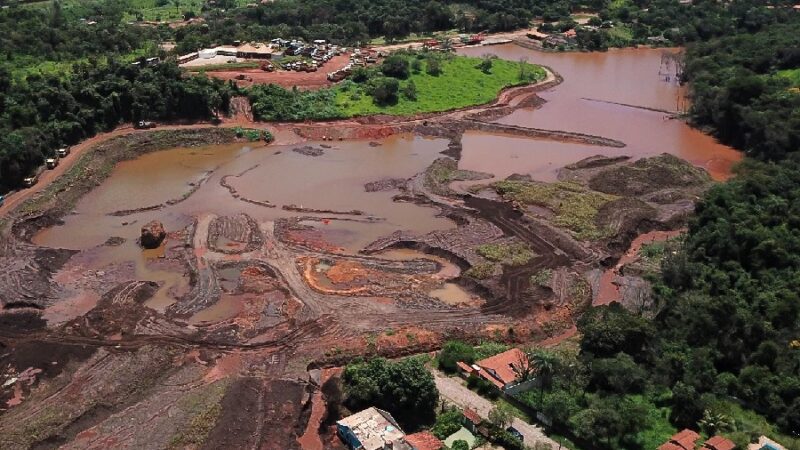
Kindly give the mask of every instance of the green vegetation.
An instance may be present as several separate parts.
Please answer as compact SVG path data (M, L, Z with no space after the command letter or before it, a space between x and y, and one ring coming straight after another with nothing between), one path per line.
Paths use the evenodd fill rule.
M457 363L461 361L471 365L476 359L475 358L476 353L474 348L468 344L460 341L449 341L444 344L438 356L438 367L442 370L448 373L454 373L458 370Z
M507 87L543 80L546 74L542 68L530 64L501 60L494 60L489 73L482 71L478 66L483 60L479 58L461 57L423 52L401 56L408 61L418 58L421 69L417 71L411 70L409 75L401 80L398 87L400 91L412 83L415 87L415 98L400 96L387 103L376 102L374 97L370 94L369 80L379 78L376 70L362 83L345 83L337 91L336 104L346 116L356 116L374 114L407 115L411 114L446 111L490 102L495 99L500 91ZM440 74L430 75L427 70L435 59L440 68ZM524 71L524 78L520 78L520 72Z
M549 287L552 280L552 276L553 274L552 269L547 268L540 270L530 277L530 281L532 286L536 286Z
M356 361L347 365L342 375L343 386L346 398L344 403L352 410L358 410L373 406L389 411L403 425L405 430L413 430L422 425L433 423L435 416L434 412L438 399L438 393L432 375L424 365L422 359L410 358L395 362L380 358L375 358L367 361Z
M222 410L220 402L225 392L227 386L227 382L216 382L208 388L202 389L202 395L191 395L181 400L181 408L194 412L194 416L189 420L188 424L180 429L179 433L171 438L168 448L173 449L185 448L192 445L202 445L205 441L213 428Z
M492 263L479 263L474 265L464 272L464 275L480 280L484 280L490 278L495 272L497 266Z
M500 181L492 185L499 194L507 199L524 204L535 205L550 209L555 215L553 223L570 231L579 240L591 240L602 239L608 235L608 230L600 229L595 222L598 211L604 204L617 198L612 195L591 191L578 184L570 182L542 183L518 181Z
M800 92L790 90L791 85L797 86L797 77L800 60L797 50L800 46L800 17L795 17L792 23L770 27L756 33L742 33L695 45L688 50L685 75L691 82L691 93L694 101L691 111L692 120L699 126L711 127L721 141L746 151L748 155L762 159L779 160L800 148Z
M228 63L208 65L203 66L189 69L190 70L200 72L206 72L227 71L245 69L252 69L260 67L260 64L256 62L238 62L234 63Z
M481 360L509 350L511 347L508 345L503 343L490 341L484 341L475 347L475 360Z
M476 248L477 253L485 258L495 262L499 262L511 266L520 266L526 264L537 255L525 244L517 242L512 243L494 243L482 245Z
M431 428L431 433L441 440L445 439L449 436L456 432L462 427L463 419L463 415L462 411L456 408L449 408L437 415L435 424Z

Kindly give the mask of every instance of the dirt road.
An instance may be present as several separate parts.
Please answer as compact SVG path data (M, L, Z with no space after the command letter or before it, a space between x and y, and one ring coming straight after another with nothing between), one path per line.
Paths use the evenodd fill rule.
M448 377L439 371L434 369L433 372L435 382L441 396L446 400L456 405L461 408L469 408L477 412L482 419L488 420L489 413L494 407L493 403L470 390L462 384L460 379ZM559 448L558 443L546 436L540 427L535 426L515 417L511 425L518 430L523 436L524 444L532 446L540 442L550 444L553 449Z

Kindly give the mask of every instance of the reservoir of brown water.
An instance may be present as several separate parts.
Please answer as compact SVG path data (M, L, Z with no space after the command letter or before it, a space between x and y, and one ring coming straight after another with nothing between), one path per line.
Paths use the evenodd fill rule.
M626 144L625 148L596 147L468 133L464 136L461 168L486 171L502 177L515 173L529 173L535 178L545 181L553 180L559 167L596 154L612 156L624 155L639 157L670 153L706 169L715 179L722 180L730 176L732 166L741 159L741 153L719 143L713 138L687 125L684 121L671 118L670 112L684 112L688 107L685 88L676 83L675 68L661 57L666 53L675 53L678 49L621 49L590 53L543 53L508 44L496 46L461 49L460 53L473 56L481 56L488 53L513 61L522 60L549 67L564 77L562 83L539 94L548 102L538 109L522 108L498 121L502 123L538 128L578 132L620 140Z

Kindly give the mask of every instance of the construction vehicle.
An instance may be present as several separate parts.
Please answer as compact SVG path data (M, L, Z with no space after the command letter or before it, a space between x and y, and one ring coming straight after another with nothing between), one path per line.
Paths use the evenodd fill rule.
M275 65L270 62L266 62L261 65L261 70L268 72L274 72L275 70Z
M134 128L137 129L151 129L156 127L154 126L156 126L154 122L146 121L139 121L134 124Z
M55 168L58 164L58 159L54 158L49 158L45 160L46 164L46 168L51 170Z
M481 43L485 38L485 34L481 33L470 35L461 35L460 37L463 44L470 45L476 45Z
M61 148L57 150L57 154L59 158L61 158L65 157L70 154L70 147L64 147L66 148Z

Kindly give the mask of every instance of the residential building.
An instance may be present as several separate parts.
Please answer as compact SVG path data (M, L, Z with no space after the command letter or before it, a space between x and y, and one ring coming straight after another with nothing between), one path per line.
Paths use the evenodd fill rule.
M658 447L658 450L694 450L696 447L696 443L700 438L699 434L689 429L685 429L671 437L669 441Z
M499 390L504 391L514 385L518 384L519 372L528 366L528 361L525 353L515 347L507 351L479 361L470 366L462 362L457 363L459 369L464 376L476 376L482 378L497 387Z
M405 436L406 442L415 450L441 450L444 444L435 436L429 432L425 431Z
M762 435L759 438L758 442L750 444L746 450L787 450L784 446L767 437Z
M406 436L392 416L385 411L372 407L352 415L337 422L337 432L340 437L351 450L414 450L412 446L405 441Z
M703 446L701 450L732 450L737 446L732 441L719 435L715 435L706 441Z

